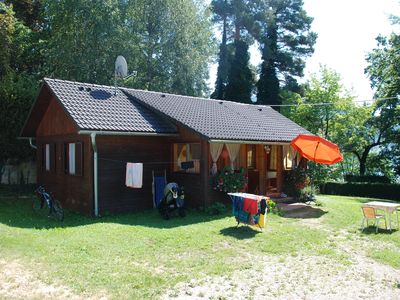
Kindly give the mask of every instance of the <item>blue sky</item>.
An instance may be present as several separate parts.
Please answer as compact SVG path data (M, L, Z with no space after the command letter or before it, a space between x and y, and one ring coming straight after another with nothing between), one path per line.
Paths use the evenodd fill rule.
M376 46L375 38L380 34L387 35L395 29L399 33L399 28L392 27L387 17L391 14L400 16L400 0L304 0L304 7L308 14L314 18L312 26L313 31L318 32L318 37L313 56L307 60L307 64L305 72L305 80L312 73L318 72L320 64L324 64L338 72L342 77L344 86L349 89L353 89L353 94L360 100L368 100L373 98L373 92L370 87L368 78L364 74L364 70L367 65L365 60L366 54ZM257 65L260 61L260 57L255 46L251 48L251 63ZM213 87L215 81L216 71L216 65L211 67L210 76L210 85Z

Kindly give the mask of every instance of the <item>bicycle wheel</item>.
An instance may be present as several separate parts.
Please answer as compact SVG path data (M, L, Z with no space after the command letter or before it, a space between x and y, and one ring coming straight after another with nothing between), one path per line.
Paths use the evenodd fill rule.
M36 212L40 211L43 207L44 206L44 202L42 198L38 197L34 197L32 204L32 209Z
M64 217L64 212L62 207L59 201L55 199L53 199L52 208L52 216L59 221L63 221Z

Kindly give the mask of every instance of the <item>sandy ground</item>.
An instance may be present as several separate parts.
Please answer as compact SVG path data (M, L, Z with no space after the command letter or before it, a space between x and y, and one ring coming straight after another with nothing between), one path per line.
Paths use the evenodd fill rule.
M365 238L344 231L335 232L321 224L318 218L302 219L303 225L327 231L329 235L329 242L336 246L336 256L340 260L339 264L334 258L325 256L259 256L252 257L252 261L258 262L252 268L236 271L231 276L207 277L201 280L180 283L164 295L161 299L280 299L284 300L295 299L341 300L350 299L375 299L400 300L400 270L377 262L367 257L364 250L370 242ZM299 211L293 211L294 215L299 213Z
M103 295L78 295L74 293L67 287L60 285L50 285L43 282L37 278L18 261L6 261L0 258L0 299L69 299L73 300L88 299L106 299L107 297Z
M256 268L234 272L231 276L213 277L207 277L200 281L194 281L178 284L175 288L164 295L162 299L301 299L388 299L395 300L400 299L400 271L368 259L360 255L355 254L350 257L351 264L338 264L335 260L319 256L292 256L280 257L274 256L254 257L254 259L263 259L263 263L259 263Z

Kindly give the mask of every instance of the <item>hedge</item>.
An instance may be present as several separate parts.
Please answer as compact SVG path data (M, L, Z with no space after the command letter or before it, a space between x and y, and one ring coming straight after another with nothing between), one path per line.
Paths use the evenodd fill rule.
M324 194L336 195L353 196L366 197L386 199L394 200L400 202L400 184L371 183L346 183L328 182L320 187L320 192Z
M347 182L370 183L390 183L390 179L389 178L385 176L375 175L366 175L362 176L358 175L351 175L350 174L343 176L345 177L345 181Z

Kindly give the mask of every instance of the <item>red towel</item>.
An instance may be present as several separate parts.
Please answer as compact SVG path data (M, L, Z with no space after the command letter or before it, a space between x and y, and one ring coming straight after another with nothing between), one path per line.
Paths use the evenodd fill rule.
M248 199L245 198L244 200L243 209L244 211L249 213L250 214L257 214L258 210L258 205L256 200Z

